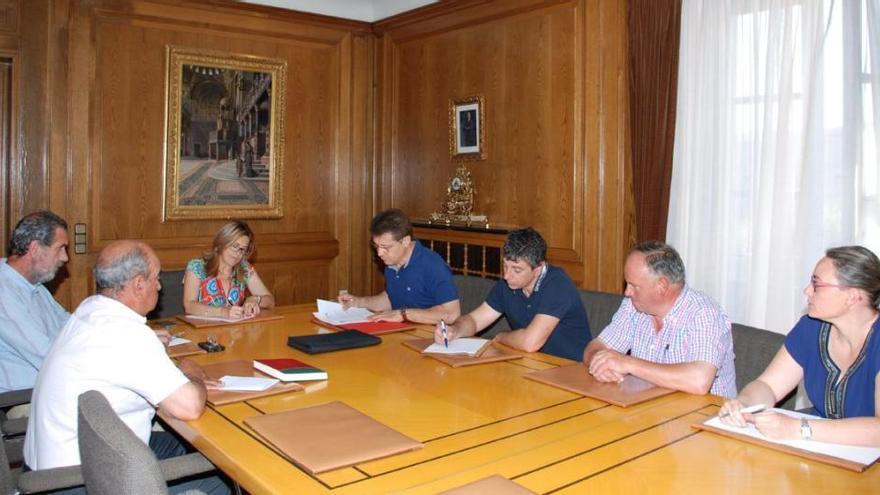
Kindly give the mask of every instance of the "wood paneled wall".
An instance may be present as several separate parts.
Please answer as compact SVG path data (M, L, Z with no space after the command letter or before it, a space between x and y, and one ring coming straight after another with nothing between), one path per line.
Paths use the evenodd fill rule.
M470 166L478 191L477 210L501 225L533 225L547 237L551 262L563 265L581 287L620 291L623 260L632 239L632 201L628 126L627 1L615 0L449 0L372 25L219 0L0 0L0 56L12 60L11 159L6 220L37 208L51 208L73 223L87 224L88 254L73 255L55 296L70 309L92 291L91 269L96 253L111 240L139 238L156 248L165 269L182 270L187 260L207 249L221 221L162 221L163 160L165 133L165 51L167 44L280 58L289 62L285 115L284 218L250 221L258 239L257 268L281 303L304 302L334 294L338 288L367 293L378 278L365 229L373 213L393 205L423 217L438 208L455 165L449 157L449 98L481 94L485 96L488 158Z
M34 92L33 98L42 98L51 126L24 132L25 138L40 142L47 150L49 175L40 171L41 160L28 157L22 167L28 177L24 184L37 183L58 171L45 185L39 205L53 207L71 223L87 223L88 255L71 255L68 278L55 296L72 306L91 292L90 271L96 252L115 239L141 239L156 248L165 270L182 270L187 260L205 251L223 221L163 221L162 208L165 127L166 45L173 45L278 58L288 63L283 187L285 208L283 219L249 221L257 236L256 267L281 304L309 301L335 293L339 285L356 290L365 285L367 269L350 251L368 249L359 232L372 210L370 107L373 40L368 24L338 21L227 2L184 2L165 0L34 0L21 3L26 16L43 21L33 28L22 25L23 36L35 38L25 49L30 62L60 76L36 80L48 87Z
M437 210L445 196L446 185L456 166L449 154L449 99L481 94L485 97L487 159L468 165L477 187L476 213L486 213L494 224L536 227L548 241L550 262L562 265L581 287L619 292L622 288L622 265L633 235L629 138L628 131L627 2L616 0L510 0L489 2L446 2L376 24L381 36L378 49L377 196L380 207L398 207L419 218Z

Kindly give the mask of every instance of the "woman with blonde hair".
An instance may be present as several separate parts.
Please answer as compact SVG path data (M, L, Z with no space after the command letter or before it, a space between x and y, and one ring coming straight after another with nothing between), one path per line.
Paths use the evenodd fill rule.
M187 265L184 279L183 304L187 314L214 316L237 319L256 315L263 309L274 308L275 300L253 267L248 261L255 248L254 234L246 222L232 221L222 226L215 236L212 249L202 257L190 260Z

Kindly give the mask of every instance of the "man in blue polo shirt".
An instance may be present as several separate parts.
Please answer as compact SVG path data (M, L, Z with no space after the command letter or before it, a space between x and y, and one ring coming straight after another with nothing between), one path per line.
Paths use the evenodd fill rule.
M345 307L363 307L375 312L371 319L385 321L409 321L421 323L435 323L441 320L452 321L460 316L460 307L458 293L449 267L439 255L412 239L412 223L400 209L389 209L378 214L371 220L370 231L373 247L386 266L384 273L386 289L377 295L359 297L346 294L339 295L339 301Z
M513 331L499 333L496 338L500 343L529 352L541 352L579 361L591 337L585 309L574 284L562 268L545 263L547 245L539 233L530 227L510 232L503 247L504 265L504 279L496 284L483 304L467 315L462 316L447 326L445 336L442 323L435 327L435 341L442 344L445 338L451 340L461 337L469 337L486 328L504 313Z

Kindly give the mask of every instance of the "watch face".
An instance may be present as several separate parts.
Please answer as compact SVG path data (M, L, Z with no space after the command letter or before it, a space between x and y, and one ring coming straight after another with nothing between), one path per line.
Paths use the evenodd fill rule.
M456 191L460 190L462 186L462 182L460 178L458 177L454 177L451 182L451 189L455 191Z

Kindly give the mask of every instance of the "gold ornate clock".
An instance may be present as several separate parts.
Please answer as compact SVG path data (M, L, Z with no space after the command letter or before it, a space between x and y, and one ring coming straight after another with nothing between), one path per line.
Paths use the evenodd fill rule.
M465 165L460 165L448 184L446 197L439 211L431 214L430 222L464 223L469 226L473 223L487 224L487 218L483 215L472 215L476 190L470 173Z

